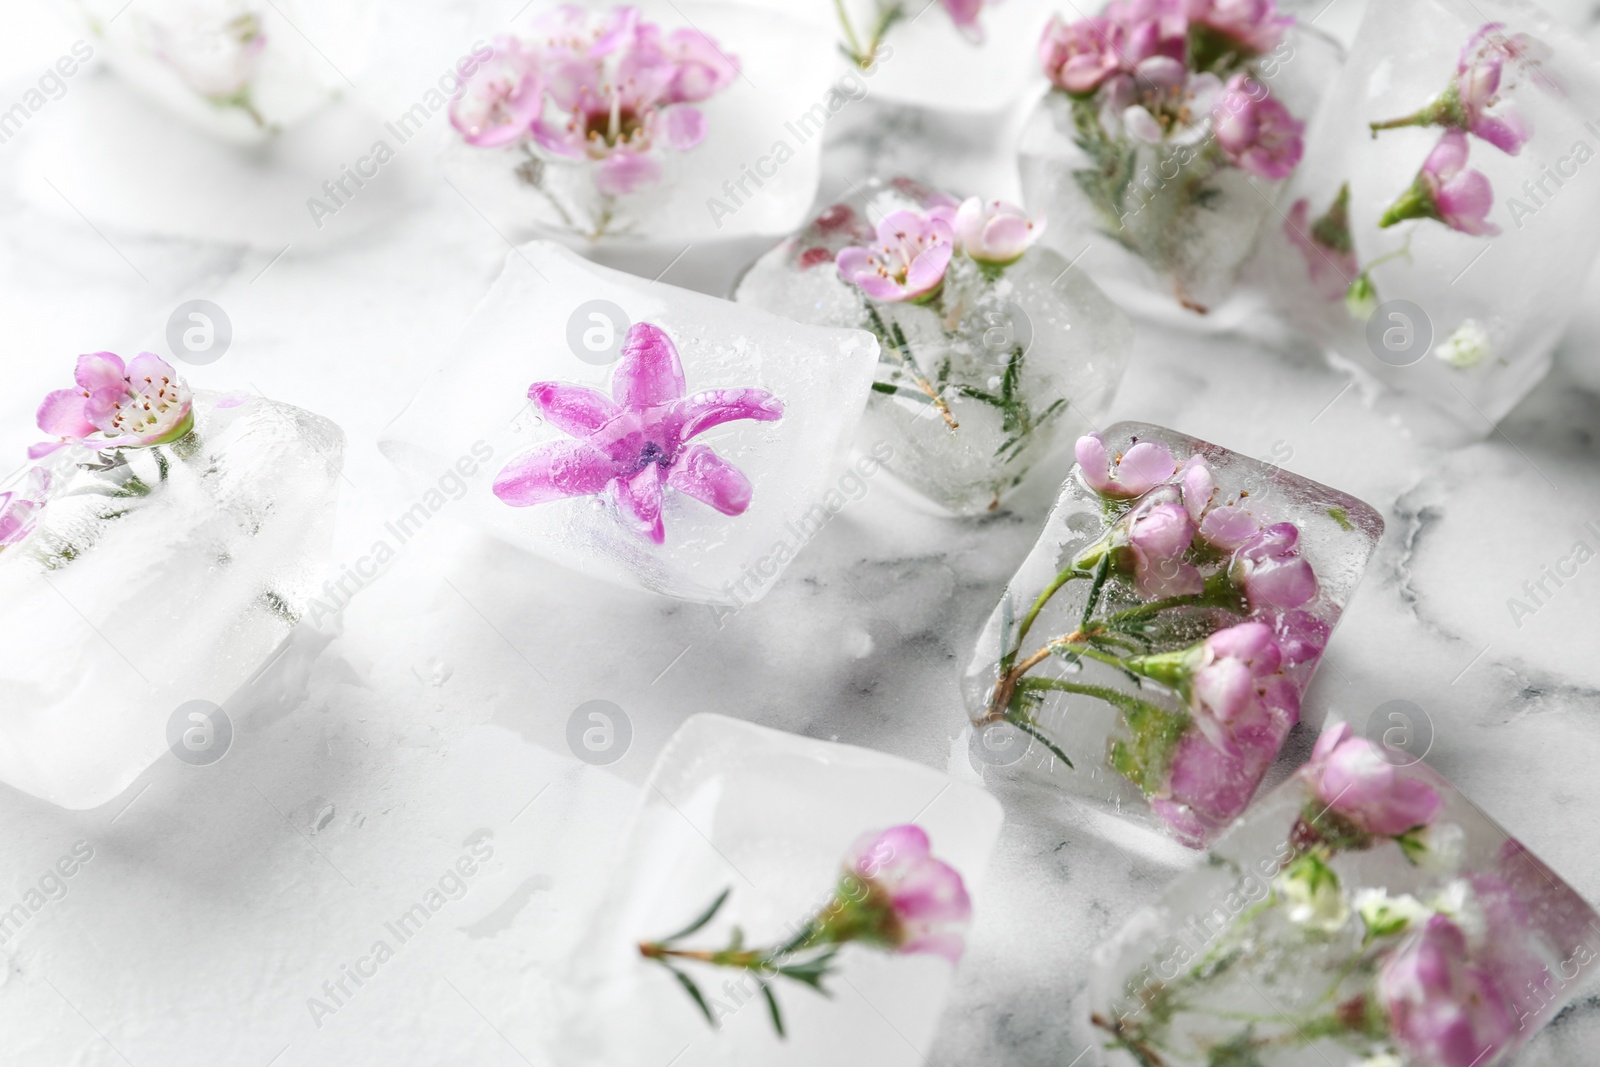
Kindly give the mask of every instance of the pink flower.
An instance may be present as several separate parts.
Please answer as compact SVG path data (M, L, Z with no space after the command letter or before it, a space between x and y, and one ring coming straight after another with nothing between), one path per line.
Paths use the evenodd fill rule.
M862 836L852 845L845 859L845 875L859 878L868 889L864 901L845 905L841 919L828 919L836 940L856 940L882 945L904 954L934 953L956 964L964 952L964 935L972 917L971 901L960 874L954 868L932 856L927 834L915 824L905 824Z
M1123 28L1104 16L1068 22L1055 15L1047 25L1038 45L1039 58L1045 74L1056 87L1075 95L1084 95L1094 92L1108 79L1122 69L1122 54L1119 47L1123 36Z
M1233 567L1234 581L1243 587L1251 606L1257 610L1285 610L1302 606L1317 596L1318 582L1310 563L1297 553L1299 530L1291 523L1283 522L1264 527L1236 552Z
M248 11L234 13L223 11L209 17L195 13L170 20L145 17L142 12L135 14L150 41L152 54L171 69L196 93L219 103L232 102L247 92L257 73L262 53L267 43L257 15Z
M1310 204L1305 198L1297 199L1289 210L1283 229L1286 236L1300 251L1305 259L1312 288L1327 301L1342 300L1361 271L1348 230L1347 214L1348 188L1346 184L1328 214L1313 222L1309 219Z
M1438 792L1425 782L1408 776L1383 758L1369 740L1354 736L1348 723L1337 723L1326 729L1316 744L1310 762L1301 771L1320 802L1367 833L1393 838L1417 827L1431 824L1443 804Z
M1187 0L1184 11L1192 25L1205 28L1225 38L1229 47L1246 56L1270 52L1281 42L1286 31L1294 22L1293 17L1278 14L1276 0Z
M842 249L835 258L839 272L845 280L858 286L872 299L886 302L917 301L930 298L939 288L954 250L954 233L949 221L937 214L922 214L901 210L889 214L876 226L876 243L869 247L850 246Z
M1128 546L1134 561L1135 588L1147 600L1201 593L1204 579L1196 567L1182 558L1193 542L1196 526L1188 510L1175 500L1176 492L1162 491L1168 498L1144 502L1129 515L1126 526Z
M192 393L168 363L151 353L141 353L128 366L114 353L102 352L79 356L75 373L78 388L57 390L48 394L36 413L39 429L57 439L30 447L29 458L38 458L68 444L82 444L94 448L142 447L176 441L193 428Z
M1165 789L1151 801L1154 812L1190 847L1201 847L1245 811L1262 778L1274 760L1293 722L1259 702L1247 706L1228 729L1226 747L1214 743L1201 729L1188 730L1173 751Z
M953 224L954 239L968 256L977 262L999 266L1009 265L1019 259L1044 231L1044 220L1030 220L1022 208L998 200L986 202L977 197L969 197L956 211Z
M1172 479L1178 468L1169 448L1160 441L1135 442L1122 456L1112 457L1108 451L1103 436L1097 432L1091 432L1076 441L1075 454L1085 484L1100 495L1120 499L1135 498Z
M505 503L518 507L609 491L627 528L659 545L665 540L662 512L664 489L672 488L731 516L745 512L754 490L743 474L706 445L686 443L705 430L736 420L776 421L783 413L782 403L765 390L751 388L710 390L685 397L685 378L676 348L663 331L646 322L631 326L613 377L611 397L581 386L555 382L534 382L529 391L549 422L575 439L544 444L514 457L498 474L492 490Z
M489 148L529 138L551 156L596 162L596 188L608 197L631 193L660 179L659 147L688 151L706 138L706 116L694 105L727 88L738 75L738 63L698 30L680 29L665 35L658 25L641 20L637 9L623 5L599 14L569 4L544 14L535 23L530 41L498 37L495 56L462 85L451 105L451 121L469 143Z
M1451 124L1485 140L1511 155L1517 155L1531 132L1522 117L1507 103L1503 108L1502 88L1509 88L1505 78L1505 63L1532 45L1531 39L1519 33L1508 38L1501 23L1488 23L1479 29L1462 49L1452 90L1454 100L1446 93L1446 107L1454 103L1460 111L1450 114ZM1490 115L1490 109L1496 109L1498 114Z
M983 31L978 19L987 0L940 0L943 7L959 31L971 41L980 43L983 39Z
M537 66L537 58L512 37L502 35L495 38L492 57L477 68L463 83L452 100L449 111L450 122L468 144L483 147L504 145L524 138L543 108L543 87Z
M1282 179L1292 173L1303 155L1304 124L1295 118L1282 103L1272 97L1266 88L1242 72L1231 79L1215 113L1214 127L1218 144L1234 163L1249 173L1268 180Z
M1146 59L1159 56L1183 62L1187 57L1188 21L1183 8L1183 0L1112 0L1103 13L1120 29L1119 50L1125 71L1131 72Z
M1472 1067L1489 1061L1509 1043L1518 1026L1517 1014L1492 972L1471 960L1465 932L1447 917L1435 913L1421 930L1388 957L1377 976L1377 990L1389 1017L1391 1033L1413 1061L1443 1067Z
M29 473L26 489L0 492L0 548L20 542L31 532L45 506L52 481L49 470L35 466Z
M1493 205L1493 191L1489 181L1481 172L1466 167L1469 148L1466 134L1455 128L1446 131L1426 160L1411 189L1392 205L1381 218L1379 226L1388 227L1409 218L1433 218L1460 232L1473 236L1498 235L1500 228L1486 219Z
M1197 143L1207 132L1206 122L1215 110L1224 90L1222 81L1210 72L1191 73L1182 61L1163 55L1156 55L1139 62L1130 74L1121 74L1109 81L1102 92L1102 125L1113 130L1118 124L1137 140L1153 144L1167 142L1180 144Z

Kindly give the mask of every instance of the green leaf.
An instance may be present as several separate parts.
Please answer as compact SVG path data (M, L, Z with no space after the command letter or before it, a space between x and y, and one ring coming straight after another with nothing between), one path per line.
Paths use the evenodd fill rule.
M689 936L698 931L713 919L727 899L731 892L731 886L720 894L702 914L681 930L661 940L657 943L664 945L669 944Z
M780 1010L774 994L769 985L763 983L760 988L768 1006L770 1016L776 1032L780 1038L786 1037L784 1026Z
M662 961L664 966L671 972L701 1011L707 1021L714 1029L718 1026L707 1002L695 983L683 972Z
M1013 718L1008 715L1007 720L1023 732L1038 741L1069 769L1075 769L1073 762L1058 745L1049 738L1030 721L1019 717Z
M1186 713L1169 711L1146 701L1134 700L1122 709L1132 737L1113 742L1110 762L1115 769L1148 795L1161 786L1173 750L1189 727L1190 720Z
M1347 510L1344 507L1329 507L1326 513L1345 531L1353 531L1354 527L1349 518Z
M1225 1043L1213 1046L1209 1051L1205 1067L1264 1067L1263 1061L1258 1056L1255 1045L1256 1041L1249 1027Z

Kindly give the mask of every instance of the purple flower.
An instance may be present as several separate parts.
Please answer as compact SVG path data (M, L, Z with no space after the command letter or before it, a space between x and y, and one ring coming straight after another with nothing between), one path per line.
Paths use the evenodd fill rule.
M1282 103L1272 97L1267 89L1248 75L1239 73L1230 80L1215 113L1214 128L1218 144L1233 163L1248 172L1264 179L1275 180L1287 177L1299 163L1303 154L1304 124L1295 118Z
M140 353L128 366L114 353L102 352L79 356L75 372L76 389L56 390L47 395L37 412L37 427L57 439L30 447L29 458L38 458L68 444L82 444L94 448L141 447L172 442L186 435L193 428L192 395L187 385L165 361L150 353Z
M934 953L956 964L964 952L964 934L971 921L972 905L961 875L954 868L932 856L927 833L912 823L861 836L851 847L845 858L845 876L860 879L867 889L863 900L844 901L837 917L826 919L833 941L856 940L886 947L903 954Z
M1314 221L1309 218L1310 204L1304 197L1296 200L1287 214L1283 228L1285 234L1304 256L1312 288L1327 301L1336 301L1344 298L1361 272L1348 227L1349 187L1345 185L1326 214Z
M20 542L31 532L45 506L52 481L49 471L43 467L35 466L29 473L26 489L0 492L0 548Z
M1121 26L1104 16L1068 22L1055 15L1047 25L1038 45L1039 58L1045 74L1055 86L1073 95L1084 95L1094 92L1108 79L1122 69L1122 53L1119 46L1125 33Z
M1270 610L1282 611L1300 607L1314 598L1318 590L1316 575L1309 562L1298 554L1299 529L1291 523L1283 522L1262 526L1253 514L1236 505L1227 505L1210 510L1201 522L1200 535L1211 546L1234 553L1230 569L1235 584L1243 588L1252 607L1259 611Z
M1464 234L1476 236L1493 236L1500 232L1499 227L1486 219L1493 205L1493 190L1487 176L1466 166L1469 148L1466 134L1457 128L1446 131L1425 161L1411 188L1387 210L1380 220L1379 227L1388 227L1410 218L1432 218Z
M949 220L937 211L926 215L900 209L890 214L877 224L875 244L868 247L853 246L842 249L835 258L841 277L862 289L870 299L887 302L922 301L930 298L939 290L954 249L954 232Z
M1196 531L1196 525L1188 510L1175 499L1177 493L1165 491L1166 499L1153 499L1144 503L1129 515L1126 524L1127 545L1132 556L1135 586L1140 596L1148 600L1201 593L1204 584L1199 569L1182 558L1192 544Z
M1044 219L1036 221L1029 218L1023 209L1012 204L996 200L985 202L977 197L971 197L961 203L953 218L954 239L969 257L980 263L996 266L1007 266L1019 259L1044 231Z
M1124 454L1114 457L1108 452L1103 436L1097 432L1091 432L1076 441L1075 453L1083 479L1087 486L1102 496L1120 499L1139 497L1156 486L1169 482L1178 469L1170 450L1164 443L1157 441L1135 442Z
M1229 46L1246 56L1270 52L1281 42L1286 31L1294 22L1293 17L1278 14L1276 0L1186 0L1185 14L1192 25L1210 30L1224 38Z
M1391 1033L1414 1062L1446 1067L1472 1067L1490 1061L1509 1043L1517 1028L1517 1014L1491 971L1472 961L1465 932L1448 918L1437 913L1414 935L1386 959L1377 977L1377 991L1389 1018Z
M941 4L959 31L971 41L980 43L983 39L983 30L978 20L987 0L940 0Z
M1330 726L1318 740L1309 763L1301 771L1320 802L1367 833L1393 838L1434 821L1443 803L1438 792L1427 783L1405 775L1392 764L1385 760L1370 741L1353 735L1349 725L1341 722Z
M1201 729L1188 730L1173 751L1165 789L1151 801L1154 812L1190 847L1201 847L1245 810L1293 723L1261 703L1252 703L1227 730L1227 747L1217 745Z
M575 439L544 444L514 457L498 474L492 490L511 506L528 506L569 497L610 492L628 529L660 545L665 540L662 511L664 489L672 488L731 516L745 512L754 490L743 474L706 445L686 443L704 430L735 420L775 421L782 416L782 403L765 390L750 388L709 390L685 397L685 378L675 345L661 329L648 323L637 323L629 329L612 381L612 396L580 386L556 382L534 382L529 391L549 422Z

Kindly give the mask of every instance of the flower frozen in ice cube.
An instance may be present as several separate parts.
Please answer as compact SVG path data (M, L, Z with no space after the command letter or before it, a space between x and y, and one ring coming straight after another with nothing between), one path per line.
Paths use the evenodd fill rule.
M1492 340L1486 329L1474 319L1465 319L1453 333L1438 344L1433 351L1435 357L1457 369L1468 369L1480 365L1492 353Z
M1069 22L1054 14L1040 39L1038 50L1041 65L1052 84L1070 94L1090 94L1122 68L1124 58L1118 44L1123 30L1108 17L1100 16Z
M1360 833L1397 838L1432 822L1443 803L1437 791L1427 783L1401 773L1394 764L1386 760L1371 741L1353 734L1348 724L1340 722L1327 730L1318 740L1310 762L1301 772L1312 786L1317 798L1334 814L1349 822Z
M449 120L467 143L482 147L493 147L517 141L526 135L543 108L543 85L535 58L513 37L501 35L495 39L492 58L481 64L456 93L449 110Z
M1044 229L1044 219L1031 219L1023 209L1015 205L997 200L985 201L975 195L962 202L954 217L954 238L964 253L978 263L993 266L1006 266L1018 260L1038 238Z
M520 508L574 496L610 493L622 522L635 533L659 545L666 541L661 509L665 489L671 488L729 515L743 514L755 492L747 477L706 445L687 443L703 431L736 420L774 421L782 417L783 404L766 390L751 388L710 390L686 396L686 381L676 347L664 331L650 323L636 323L629 329L613 379L611 397L587 387L558 382L535 382L528 392L550 423L574 439L539 446L512 458L497 476L492 490L503 502Z
M242 4L182 2L163 6L152 12L136 9L131 15L151 54L173 71L191 91L219 106L241 108L262 127L268 125L255 108L250 95L267 41L262 26L262 12Z
M1235 165L1259 177L1272 180L1288 177L1299 164L1304 150L1304 123L1297 119L1257 81L1241 72L1230 80L1216 108L1214 126L1217 142Z
M932 855L928 834L916 824L903 824L863 835L847 850L834 892L818 910L799 923L791 937L779 944L762 948L745 948L742 933L735 928L728 947L719 951L681 948L678 943L698 932L715 918L732 891L726 890L688 926L663 939L639 943L639 954L670 969L714 1028L718 1024L695 982L681 967L690 962L735 969L757 975L775 1028L782 1037L785 1025L771 983L780 977L798 981L826 995L824 981L836 968L835 958L841 946L852 943L896 954L933 954L957 964L963 954L965 933L972 919L972 904L962 876L954 867Z
M1169 448L1162 442L1137 442L1122 455L1113 456L1108 452L1103 436L1097 432L1091 432L1076 441L1075 452L1083 479L1089 487L1104 496L1120 499L1138 497L1171 478L1177 467Z
M922 302L932 299L938 292L954 250L955 235L949 218L937 212L922 213L901 210L890 213L877 224L873 245L846 247L837 254L836 261L840 274L874 300L889 302L909 301Z
M1520 1026L1516 1011L1497 976L1472 957L1467 936L1454 921L1437 913L1427 920L1420 933L1387 958L1378 976L1377 987L1394 1037L1416 1062L1446 1067L1470 1067L1491 1060Z
M1304 257L1310 282L1315 291L1326 300L1333 301L1349 298L1357 283L1365 278L1356 255L1350 231L1348 214L1350 193L1346 182L1326 212L1314 220L1310 218L1311 204L1306 198L1299 198L1291 206L1284 223L1284 233Z
M1469 151L1467 134L1452 128L1446 131L1424 162L1411 188L1391 205L1380 220L1380 227L1390 227L1408 219L1434 219L1462 233L1474 236L1493 236L1500 233L1499 227L1486 219L1493 206L1494 194L1488 178L1481 172L1467 166Z
M1208 55L1222 55L1230 52L1248 55L1268 53L1277 47L1294 20L1291 16L1278 15L1276 0L1186 0L1182 5L1190 24L1191 34L1200 39L1194 47Z
M79 356L75 374L77 388L56 390L47 395L37 413L38 428L57 439L32 446L29 457L37 458L68 444L80 444L94 449L138 447L174 442L189 433L193 425L192 394L188 386L165 361L148 352L137 355L129 365L110 351Z
M50 473L46 468L36 466L29 471L25 488L0 493L0 548L20 542L32 531L47 501L52 481Z
M873 0L870 22L860 31L851 19L844 0L835 0L834 7L845 39L839 47L855 65L863 70L872 71L881 54L886 59L889 53L882 51L885 36L894 24L908 18L916 20L935 0L910 5L904 0ZM958 32L972 44L981 44L985 38L980 17L985 6L996 0L937 0Z

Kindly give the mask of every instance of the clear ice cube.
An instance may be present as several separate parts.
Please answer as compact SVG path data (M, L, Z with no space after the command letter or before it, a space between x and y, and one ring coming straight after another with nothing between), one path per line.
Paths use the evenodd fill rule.
M443 161L446 174L464 196L500 228L515 235L549 237L581 248L598 241L627 246L642 242L702 243L757 235L774 236L793 230L813 203L819 178L823 127L845 96L832 92L830 64L816 61L832 47L820 30L786 16L735 4L647 2L635 6L665 34L686 28L698 31L714 41L719 74L738 69L726 87L692 106L704 116L704 140L681 152L659 143L647 154L661 172L657 180L638 183L631 191L606 194L596 185L597 165L588 158L569 159L543 149L529 135L495 148L470 145L455 130L449 131ZM542 5L513 20L511 37L532 42L532 24L554 5ZM547 118L555 116L554 103L547 103Z
M1118 423L1104 431L1102 459L1091 436L1079 441L1080 464L1074 466L1041 533L986 625L964 680L965 704L975 727L972 752L980 764L1041 779L1170 833L1193 848L1208 842L1243 811L1298 717L1300 698L1381 534L1383 522L1372 508L1346 494L1175 431L1140 423Z
M1248 1063L1257 1067L1325 1067L1326 1063L1398 1067L1498 1067L1593 979L1589 969L1600 947L1600 916L1564 882L1443 778L1402 750L1355 737L1341 723L1325 733L1311 764L1263 798L1210 852L1208 862L1185 875L1096 952L1091 991L1095 1036L1115 1050L1106 1062L1137 1067L1213 1067Z
M369 0L323 3L312 0L280 0L262 5L239 0L149 0L130 10L118 0L82 0L69 6L93 41L93 48L135 91L211 135L234 141L259 141L305 118L344 91L364 65L377 5Z
M469 522L547 559L614 583L700 602L733 606L760 598L790 560L843 504L837 467L864 408L877 358L875 341L863 332L800 326L762 311L598 266L557 245L536 241L516 248L444 365L382 436L379 447L425 492L440 493L442 479L458 484L457 463L485 463L501 477L529 456L601 445L617 465L614 472L564 498L509 505L486 479L459 490ZM529 397L535 384L568 396L583 395L610 411L629 358L621 352L634 329L661 330L681 367L679 391L692 405L764 395L762 419L741 414L688 440L668 427L671 401L603 418L583 430ZM624 484L652 476L652 466L664 480L657 541L631 524L636 513L622 511ZM679 479L706 468L732 465L747 487L742 499L721 499L722 510L681 488ZM635 439L624 432L637 417L647 428Z
M324 585L343 450L342 431L313 413L265 399L243 399L200 392L194 399L195 432L171 444L105 454L67 447L43 460L50 489L30 533L0 550L0 590L6 651L0 686L5 715L0 731L0 781L68 809L92 808L116 796L169 747L169 724L181 706L196 700L224 704L281 645ZM23 473L0 490L27 489L31 475Z
M638 944L684 926L725 889L732 889L724 906L691 940L721 946L738 926L751 946L783 941L797 923L824 906L838 881L841 859L862 834L913 821L927 833L934 855L959 871L979 913L986 905L981 882L1003 818L997 800L980 789L954 782L934 770L871 750L806 738L719 716L702 714L685 721L657 760L608 887L567 970L564 1024L553 1052L558 1063L578 1065L665 1063L681 1055L680 1065L751 1064L916 1065L924 1062L953 977L952 965L936 955L902 955L846 944L823 997L793 981L775 985L788 1037L776 1037L765 1006L740 971L685 963L719 1023L714 1031L668 972L641 957Z
M1486 432L1545 375L1600 246L1600 206L1579 187L1600 143L1600 69L1590 48L1532 4L1467 0L1371 4L1348 62L1308 134L1306 157L1252 271L1283 313L1344 363L1442 407L1469 429ZM1423 125L1396 125L1448 104L1451 97L1466 101ZM1460 96L1458 69L1476 84L1494 88ZM1443 200L1421 192L1431 179L1443 190Z
M1207 75L1190 73L1191 110L1159 118L1165 131L1159 141L1143 141L1131 133L1126 113L1109 104L1116 78L1088 96L1053 87L1038 103L1022 134L1018 155L1025 201L1031 211L1049 217L1044 241L1070 259L1082 256L1084 267L1118 303L1137 316L1197 326L1193 313L1210 314L1226 305L1268 219L1278 217L1273 205L1286 183L1273 163L1253 173L1232 160L1217 133L1218 121L1260 90L1241 90L1241 95L1216 97L1194 88ZM1308 25L1296 23L1269 52L1219 68L1225 83L1231 75L1249 77L1288 112L1288 121L1309 122L1341 64L1341 48L1330 38Z
M975 514L993 510L1047 455L1102 418L1126 366L1133 338L1129 321L1086 276L1050 250L1036 246L994 277L964 255L953 255L936 303L873 301L841 276L833 259L842 247L872 243L874 224L896 210L924 211L940 196L917 182L903 178L868 184L863 209L842 201L825 209L803 229L762 256L740 280L734 299L806 323L871 330L880 340L880 361L873 392L856 439L861 451L886 441L894 451L885 468L926 499L954 513Z

